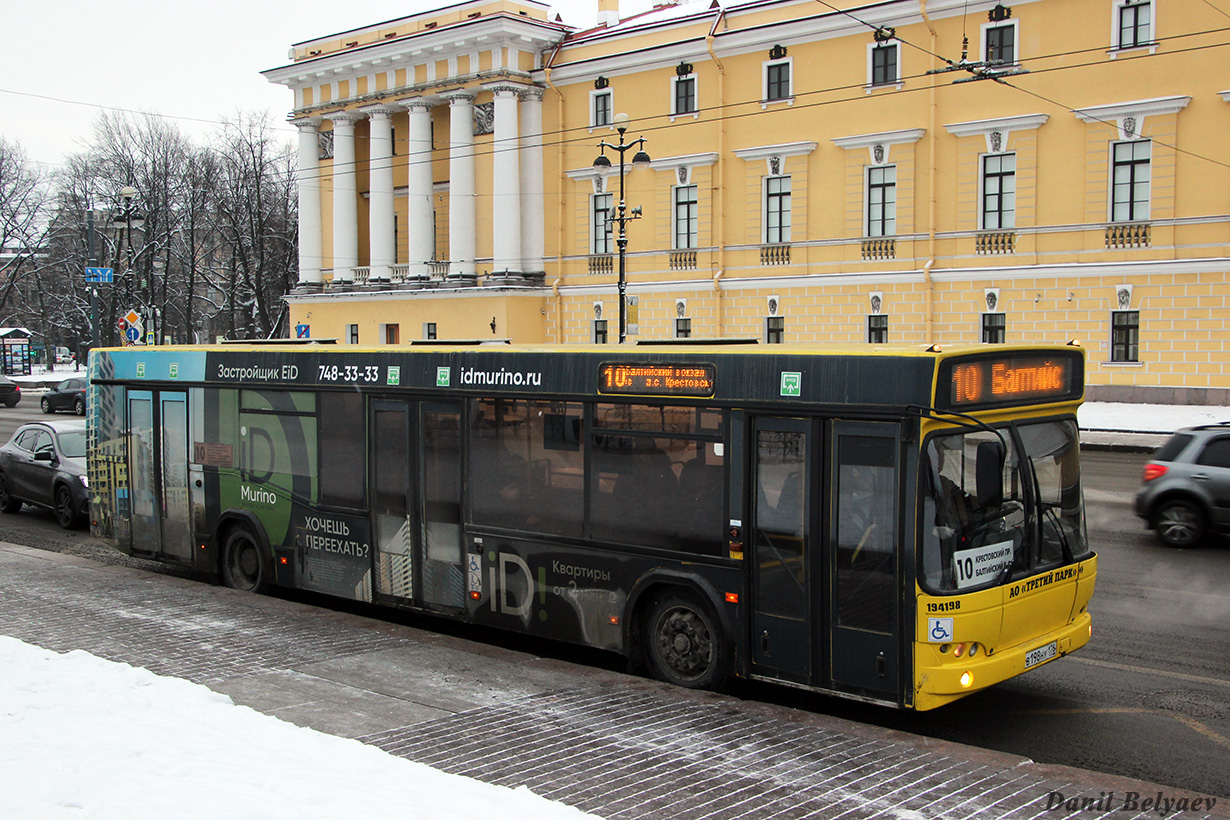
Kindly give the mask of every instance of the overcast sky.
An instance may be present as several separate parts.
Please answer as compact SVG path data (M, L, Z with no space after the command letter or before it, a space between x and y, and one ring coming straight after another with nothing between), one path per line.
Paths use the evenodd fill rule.
M0 49L0 137L21 144L30 159L53 171L68 154L80 151L102 106L172 116L186 133L199 136L238 111L269 112L274 123L283 123L293 104L292 91L268 82L259 72L286 64L288 49L295 43L453 4L454 0L301 0L291 3L262 0L214 0L204 3L157 0L117 0L111 3L80 0L3 0L4 47ZM596 15L597 0L555 0L551 4L570 25L587 25ZM295 130L284 124L288 141Z

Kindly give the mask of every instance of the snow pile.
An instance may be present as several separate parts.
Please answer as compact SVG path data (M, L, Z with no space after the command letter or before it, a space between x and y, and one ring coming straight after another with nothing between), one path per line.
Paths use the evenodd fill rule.
M1171 433L1180 428L1230 420L1230 408L1222 406L1145 404L1104 402L1082 404L1078 412L1078 423L1081 430L1126 431L1148 433Z
M58 818L90 818L94 820L158 820L220 817L259 820L334 820L345 817L428 818L438 820L498 817L502 820L582 820L593 815L538 797L524 787L513 790L446 773L396 757L359 742L305 729L244 707L200 685L105 660L81 651L59 654L0 635L0 817L10 820L54 820Z

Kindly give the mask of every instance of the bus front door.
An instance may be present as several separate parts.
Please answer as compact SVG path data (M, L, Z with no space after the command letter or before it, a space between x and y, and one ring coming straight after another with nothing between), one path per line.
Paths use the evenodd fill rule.
M762 673L809 683L812 673L812 596L814 567L810 521L813 474L811 467L812 422L804 419L756 418L753 424L754 438L751 482L752 552L752 666Z
M193 559L189 510L189 444L186 395L183 391L149 391L133 390L128 393L129 440L128 445L129 480L129 498L132 526L132 548L143 553L187 563Z
M899 426L891 423L837 421L832 424L829 530L832 591L828 620L831 625L831 672L833 685L871 697L896 700L899 690L898 659L897 555L899 539Z

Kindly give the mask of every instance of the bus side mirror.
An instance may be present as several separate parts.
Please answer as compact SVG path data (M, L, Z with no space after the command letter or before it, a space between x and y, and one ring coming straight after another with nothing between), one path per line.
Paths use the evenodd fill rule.
M977 447L975 472L976 484L976 499L981 507L988 508L999 507L1003 502L1003 470L1005 458L1004 448L999 440L980 442Z

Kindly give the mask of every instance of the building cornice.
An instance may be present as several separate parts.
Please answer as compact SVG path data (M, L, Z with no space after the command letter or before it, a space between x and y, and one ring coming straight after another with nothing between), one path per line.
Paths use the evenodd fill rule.
M831 139L837 146L847 150L853 150L870 148L877 145L883 145L887 146L917 142L925 133L925 129L917 128L849 136Z
M739 158L748 161L765 160L772 156L787 157L809 154L816 149L818 143L814 141L803 141L773 145L760 146L742 149L734 149L733 153Z
M1049 118L1048 114L1025 115L970 121L945 125L943 127L956 137L983 136L995 132L1005 132L1035 129L1047 122Z
M443 27L415 32L404 37L355 47L261 72L269 82L295 88L407 67L424 61L444 59L452 55L487 51L506 46L537 52L556 44L569 29L562 25L500 13Z
M1169 96L1104 105L1092 106L1074 110L1075 117L1087 123L1098 122L1115 123L1127 117L1142 117L1152 115L1163 115L1176 113L1186 107L1191 100L1191 96Z

